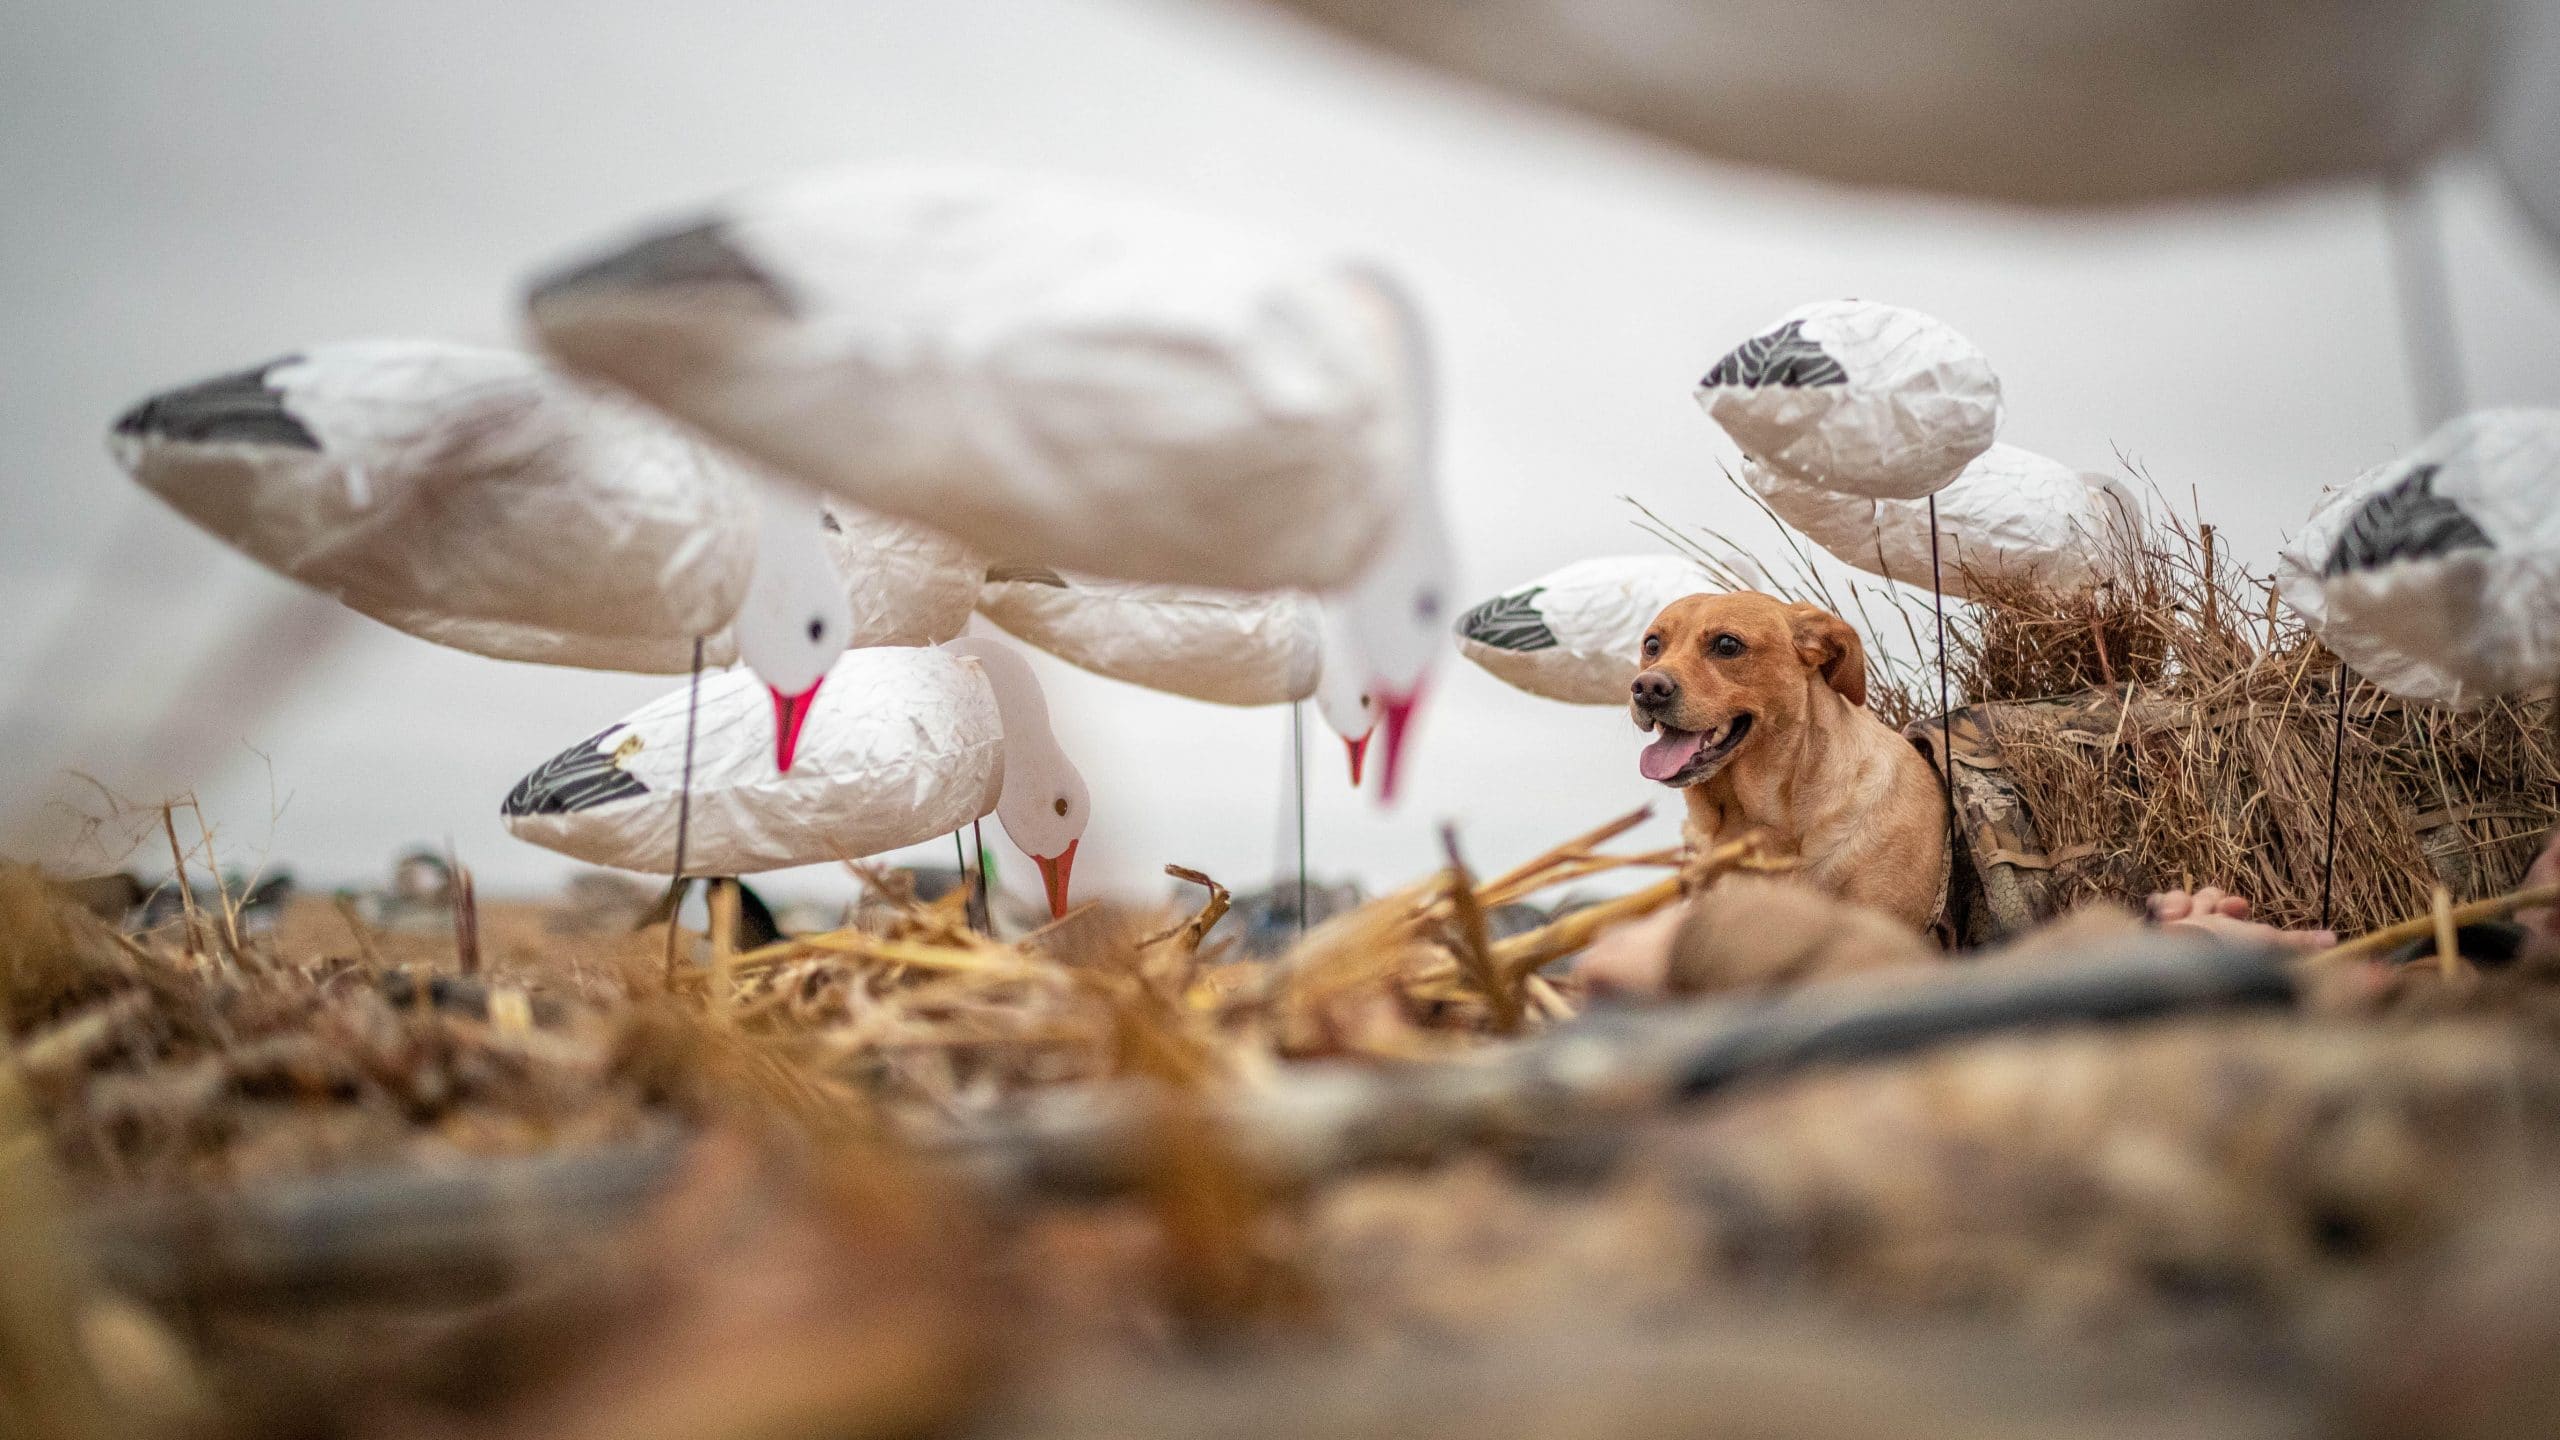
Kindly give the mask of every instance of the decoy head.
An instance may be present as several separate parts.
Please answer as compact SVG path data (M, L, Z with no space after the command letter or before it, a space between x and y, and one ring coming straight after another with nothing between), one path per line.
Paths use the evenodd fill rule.
M1346 621L1334 604L1323 605L1321 669L1314 697L1320 717L1343 741L1348 752L1351 784L1356 788L1361 784L1366 753L1379 720L1380 707L1369 685L1368 663Z
M1340 602L1353 644L1366 661L1364 693L1373 699L1385 735L1380 800L1392 804L1397 791L1406 739L1437 659L1450 642L1452 562L1435 497L1427 491L1418 493L1382 552Z
M1063 917L1068 910L1072 867L1090 814L1090 793L1080 772L1054 744L1024 767L1008 767L1005 789L998 802L996 814L1008 837L1038 864L1053 919ZM1007 735L1008 752L1013 746L1013 736Z
M853 625L845 586L824 546L818 505L806 496L777 488L766 494L753 575L733 623L740 658L767 686L775 706L777 767L790 771L801 733L827 672L846 649Z
M1090 793L1083 776L1056 741L1050 725L1046 698L1028 661L1016 648L986 636L965 636L946 643L944 650L975 660L988 680L1004 732L1003 776L995 813L1008 838L1039 865L1054 919L1066 914L1073 861L1090 815Z

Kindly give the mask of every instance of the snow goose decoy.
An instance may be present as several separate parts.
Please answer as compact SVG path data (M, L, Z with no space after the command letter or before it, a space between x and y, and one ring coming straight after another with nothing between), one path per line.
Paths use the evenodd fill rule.
M1944 487L1993 443L2001 416L2000 383L1983 354L1949 326L1917 311L1865 301L1834 299L1798 308L1718 359L1697 385L1697 401L1746 455L1827 490L1878 499L1920 499Z
M1828 490L1756 461L1745 461L1743 480L1773 513L1845 563L1879 577L1926 587L1935 575L1947 595L1974 600L1974 582L2030 583L2062 592L2089 586L2108 574L2110 560L2138 533L2142 509L2132 492L2111 477L2080 471L2016 446L1994 444L1928 501L1880 499ZM1942 564L1933 569L1931 500Z
M1045 697L1026 658L1005 643L985 637L961 637L941 647L947 653L974 661L981 669L1000 714L1005 737L1000 792L993 809L1008 838L1038 864L1054 919L1067 913L1072 866L1091 811L1087 783L1054 738Z
M939 648L857 648L839 658L805 719L799 764L785 775L764 764L761 688L742 671L706 676L701 688L685 870L689 876L733 876L875 854L932 839L995 812L1013 840L1039 861L1054 914L1064 914L1071 864L1090 812L1085 782L1049 732L1046 708L1026 663L998 641L967 638ZM689 692L677 690L547 761L520 779L501 807L509 831L530 842L599 865L666 874L676 861Z
M552 273L530 289L529 321L544 347L574 369L609 381L773 467L867 508L932 525L996 559L1132 580L1256 589L1337 587L1356 576L1402 508L1412 479L1402 452L1419 398L1396 301L1370 271L1233 226L1064 180L963 169L908 168L848 172L778 184Z
M1673 555L1599 557L1577 561L1477 605L1457 621L1459 652L1499 679L1529 693L1569 703L1624 706L1640 663L1638 652L1646 629L1666 606L1685 595L1723 588L1697 562Z
M149 398L116 422L110 449L137 481L209 532L270 567L408 634L494 658L649 673L685 671L698 637L709 665L745 656L775 693L777 759L785 766L813 684L847 645L931 643L954 636L965 622L980 563L921 527L818 502L693 439L654 413L570 379L521 353L414 339L338 343Z
M734 649L722 633L746 594L754 564L757 501L737 469L645 409L570 381L522 354L418 340L330 344L151 397L115 421L109 448L134 479L199 526L265 565L388 625L434 642L498 658L614 670L681 673L691 665L696 638L710 636L709 661L726 664Z
M2278 590L2332 651L2360 674L2401 697L2461 706L2553 682L2560 674L2560 442L2560 409L2478 411L2446 424L2409 452L2324 497L2278 561Z
M764 687L746 671L719 672L701 679L685 861L686 876L733 876L870 855L925 841L965 826L997 804L1006 743L994 692L978 669L936 648L868 648L848 651L837 660L804 719L798 763L786 774L770 765ZM505 825L519 838L594 864L667 875L676 861L689 691L677 689L548 760L521 778L501 805Z

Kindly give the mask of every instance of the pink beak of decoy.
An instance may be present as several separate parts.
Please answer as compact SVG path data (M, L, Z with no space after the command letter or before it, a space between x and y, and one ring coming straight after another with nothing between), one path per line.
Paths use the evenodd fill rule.
M1041 873L1053 920L1065 917L1069 906L1069 890L1072 867L1080 841L1072 839L1056 857L1033 856Z
M821 679L794 697L768 687L773 700L776 722L776 749L778 770L786 773L791 769L802 729L823 681Z
M1361 786L1366 756L1370 741L1374 735L1374 731L1356 738L1345 737L1344 741L1348 753L1350 780L1355 789Z
M1393 804L1397 793L1402 759L1408 729L1423 697L1424 686L1418 683L1413 690L1399 695L1382 686L1375 692L1379 695L1384 745L1380 798L1382 803Z

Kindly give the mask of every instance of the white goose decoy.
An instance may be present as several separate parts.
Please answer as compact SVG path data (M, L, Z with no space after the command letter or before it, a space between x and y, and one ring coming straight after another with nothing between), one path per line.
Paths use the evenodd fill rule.
M1827 490L1755 461L1745 461L1743 481L1777 516L1847 564L1884 578L1927 587L1935 575L1946 595L1973 600L1976 581L2030 583L2067 592L2104 579L2111 560L2139 530L2142 508L2136 496L2116 479L2092 472L2081 472L2020 447L1996 443L1934 496L1940 565L1933 571L1929 502L1922 500L1876 499Z
M1725 588L1692 559L1659 555L1601 557L1576 561L1527 584L1510 589L1470 609L1456 625L1459 651L1497 678L1530 693L1575 704L1624 706L1641 661L1638 653L1646 629L1668 604L1689 594Z
M923 528L838 505L819 515L815 499L691 438L656 414L573 380L522 354L427 340L338 343L150 398L116 422L110 449L139 482L203 528L270 567L414 636L496 658L653 673L687 670L697 636L710 666L744 656L775 692L777 758L785 769L814 684L847 645L938 643L964 626L982 563Z
M1793 310L1716 361L1698 384L1697 401L1748 457L1834 492L1880 499L1918 500L1947 485L1995 440L2002 410L1999 380L1982 353L1953 329L1919 311L1859 300L1831 300Z
M530 290L529 321L543 346L574 369L613 382L742 452L858 505L935 526L993 558L1131 580L1253 589L1338 587L1360 572L1412 489L1406 436L1420 402L1398 303L1374 272L1234 226L1058 179L948 167L855 171L778 184L555 272Z
M1064 576L1039 567L1001 566L991 569L978 598L978 611L1011 636L1090 672L1185 698L1236 707L1287 704L1314 694L1323 658L1319 605L1300 592L1247 592Z
M1000 714L1005 737L1000 794L993 808L1009 839L1038 864L1054 919L1066 914L1073 863L1091 811L1087 783L1054 738L1044 695L1025 657L1002 642L984 637L962 637L940 647L947 653L975 661L982 670Z
M522 354L418 340L331 344L148 398L115 421L109 449L134 479L199 526L263 564L390 626L435 642L498 658L603 669L678 673L690 667L696 638L710 637L706 660L726 664L733 651L723 632L748 588L755 558L756 499L740 470L646 409L571 381Z
M536 767L518 782L501 805L504 823L519 838L594 864L667 875L676 862L680 814L691 811L683 865L689 876L731 876L882 853L960 829L997 806L1008 746L995 691L980 668L937 648L854 649L840 656L804 718L798 765L778 774L769 762L765 688L746 671L726 671L701 679L689 803L683 796L689 690L677 689Z
M2450 422L2407 453L2322 498L2299 535L2281 551L2276 581L2282 596L2354 671L2402 697L2462 706L2560 679L2560 450L2560 409L2478 411Z

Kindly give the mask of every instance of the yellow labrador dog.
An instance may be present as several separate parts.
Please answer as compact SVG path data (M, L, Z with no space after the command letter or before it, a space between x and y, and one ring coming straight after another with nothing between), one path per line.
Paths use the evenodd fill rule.
M1878 909L1918 929L1928 926L1940 909L1947 857L1942 788L1923 755L1866 709L1866 657L1860 637L1838 617L1815 606L1742 592L1685 596L1663 610L1647 630L1630 700L1636 724L1655 735L1638 760L1644 777L1685 791L1693 845L1758 827L1804 858L1800 878L1829 893Z

